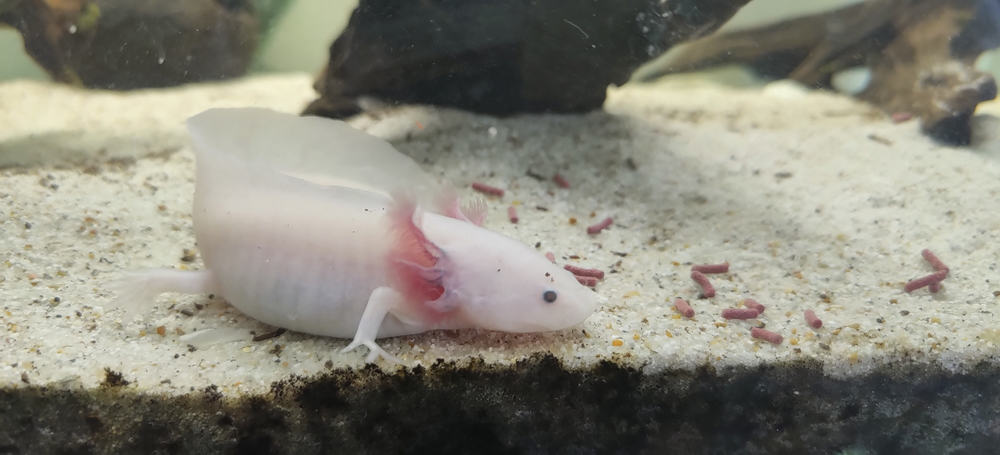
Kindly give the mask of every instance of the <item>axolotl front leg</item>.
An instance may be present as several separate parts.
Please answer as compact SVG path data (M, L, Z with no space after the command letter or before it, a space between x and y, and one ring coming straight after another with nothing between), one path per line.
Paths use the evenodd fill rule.
M340 352L349 352L362 345L368 347L369 353L366 358L366 362L373 363L379 356L396 363L401 363L398 359L382 349L375 341L386 314L400 312L404 308L405 298L403 294L387 285L377 288L371 293L352 342Z
M374 289L370 295L357 327L353 340L342 352L348 352L362 345L368 347L370 351L365 361L372 363L380 356L396 363L401 362L383 350L374 342L386 317L390 313L405 324L422 329L430 329L435 317L427 318L429 312L438 317L455 309L445 302L444 307L438 300L444 293L443 278L445 274L443 267L448 261L442 261L443 254L438 247L428 240L414 221L416 207L413 201L404 196L396 195L396 204L388 213L394 240L392 252L388 259L392 285L383 285Z

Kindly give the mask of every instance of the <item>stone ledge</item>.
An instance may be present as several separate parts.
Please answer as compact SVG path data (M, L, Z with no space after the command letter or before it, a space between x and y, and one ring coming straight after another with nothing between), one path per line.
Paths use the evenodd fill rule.
M477 362L463 366L442 362L427 367L388 373L374 367L338 370L313 378L293 378L273 384L270 392L226 398L213 385L200 392L172 396L140 393L107 382L99 388L70 390L42 387L0 390L0 453L330 453L539 453L557 451L580 453L781 453L804 450L814 453L988 453L1000 440L1000 367L983 364L962 375L916 366L843 379L830 378L813 362L726 369L668 370L652 374L606 361L586 370L567 370L552 356L536 355L507 368Z

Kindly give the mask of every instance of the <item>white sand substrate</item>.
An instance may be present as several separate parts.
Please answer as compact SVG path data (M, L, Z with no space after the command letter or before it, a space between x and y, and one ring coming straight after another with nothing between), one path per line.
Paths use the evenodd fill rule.
M847 377L885 366L933 364L959 372L984 361L996 363L1000 352L1000 276L997 269L1000 234L1000 106L987 104L976 118L976 144L967 148L942 147L921 134L915 121L896 124L871 107L831 93L810 93L786 82L746 91L685 79L611 90L605 111L581 115L527 115L504 119L420 106L379 109L351 120L353 125L386 139L469 197L474 180L506 188L504 198L490 198L489 227L556 254L558 262L602 269L609 273L596 289L609 300L582 327L558 333L509 335L482 331L435 332L380 341L409 366L480 357L489 363L510 364L538 352L550 352L571 367L586 367L605 359L654 371L816 360L830 376ZM127 321L108 309L110 280L125 270L152 267L199 268L190 215L194 164L182 121L203 109L220 106L263 106L296 113L314 96L308 75L281 75L171 89L119 93L83 91L41 82L0 83L0 252L0 385L92 387L104 380L104 368L120 371L139 391L181 393L215 384L226 395L265 391L274 380L363 365L364 350L340 354L347 341L292 333L254 342L251 338L274 330L207 296L166 294L143 320ZM940 293L901 291L905 282L933 271L919 252L931 248L952 270ZM718 296L702 300L689 276L691 264L730 262L730 273L710 276ZM768 307L757 321L725 321L720 314L750 296ZM207 328L224 328L238 340L191 349L180 337ZM785 337L780 346L752 339L748 329L758 324ZM683 319L670 304L678 295L690 301L697 315ZM526 175L527 170L546 177L558 172L571 183L569 190ZM587 235L585 227L609 215L615 223L599 235ZM801 314L811 308L825 322L821 329L808 328ZM518 207L520 224L506 221L509 205Z

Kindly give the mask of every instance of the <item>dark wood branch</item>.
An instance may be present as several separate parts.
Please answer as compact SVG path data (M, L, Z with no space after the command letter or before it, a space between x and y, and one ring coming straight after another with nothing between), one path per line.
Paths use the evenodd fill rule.
M971 137L970 119L978 103L995 98L997 89L993 77L974 68L974 60L983 51L1000 44L1000 4L995 0L874 0L833 11L795 19L759 28L711 36L691 43L653 72L654 76L696 70L722 64L740 63L749 65L762 74L777 78L790 78L816 88L830 88L833 74L852 67L865 66L871 71L871 82L857 97L879 107L888 113L907 113L919 117L924 131L937 139L954 144L967 144Z

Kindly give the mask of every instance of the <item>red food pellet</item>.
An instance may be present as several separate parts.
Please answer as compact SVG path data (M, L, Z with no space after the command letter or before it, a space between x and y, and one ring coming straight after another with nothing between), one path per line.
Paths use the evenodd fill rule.
M551 261L553 263L555 263L555 257L553 253L551 252L546 252L545 255L545 257Z
M904 291L908 293L926 286L936 283L938 283L948 276L948 270L940 270L931 274L909 281L904 287Z
M515 224L518 223L519 219L516 209L514 206L509 206L507 210L508 215L510 222Z
M562 176L558 173L553 176L553 180L559 187L564 188L569 188L570 186L569 182Z
M566 264L563 268L578 276L582 276L593 277L599 279L604 279L604 271L597 269L585 268L579 267L572 265Z
M590 287L594 287L598 284L598 279L594 277L574 275L578 282L586 286Z
M894 123L901 123L909 120L913 117L913 113L903 111L899 111L891 114L891 118Z
M729 262L718 264L706 264L696 265L692 266L692 270L700 272L706 274L710 274L727 273L729 268Z
M761 328L753 327L751 330L751 336L754 338L763 340L775 344L779 344L783 341L783 337L779 334Z
M492 186L478 182L475 182L470 185L474 190L485 194L499 196L504 196L504 190L500 188Z
M694 311L688 302L680 298L676 298L674 302L674 306L677 311L685 317L690 318L694 316Z
M924 259L932 266L935 271L942 271L949 272L949 268L932 252L928 249L924 249L921 253Z
M697 271L692 271L690 277L702 288L702 296L708 298L715 296L715 290L708 279L706 275L701 272Z
M765 311L766 307L755 300L750 298L743 300L743 305L748 308L755 310L759 314Z
M613 223L612 217L607 217L602 221L587 228L587 233L592 235L597 234L609 226Z
M751 319L756 318L759 314L756 309L747 308L743 309L737 308L727 308L722 311L722 317L726 319Z
M822 322L816 315L814 311L810 309L804 311L804 317L808 325L815 329L818 329L822 327Z

